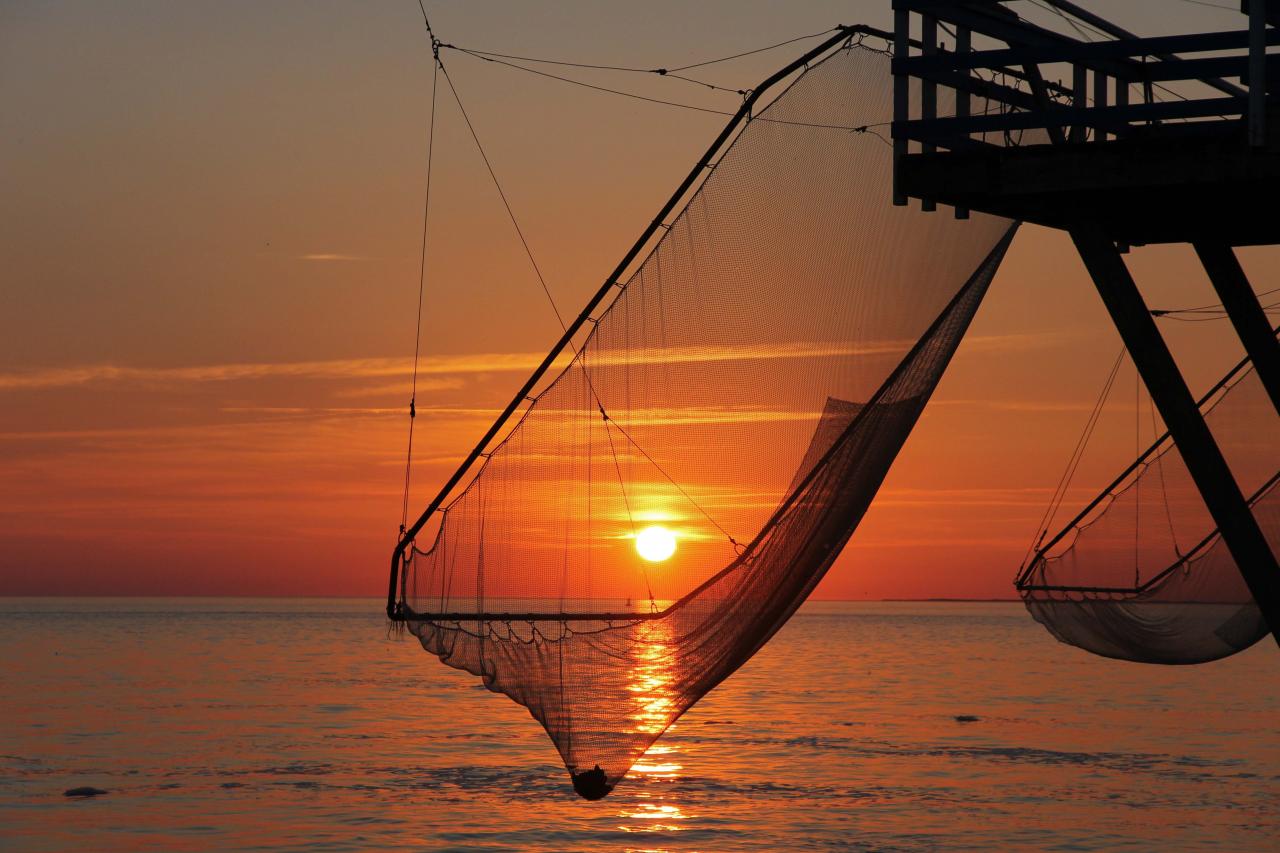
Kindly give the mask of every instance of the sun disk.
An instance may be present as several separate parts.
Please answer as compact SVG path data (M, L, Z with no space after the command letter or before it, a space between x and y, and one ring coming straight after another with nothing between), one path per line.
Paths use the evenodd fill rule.
M637 534L635 540L635 547L640 556L649 562L661 562L670 558L676 550L676 537L672 531L662 525L654 525L644 529Z

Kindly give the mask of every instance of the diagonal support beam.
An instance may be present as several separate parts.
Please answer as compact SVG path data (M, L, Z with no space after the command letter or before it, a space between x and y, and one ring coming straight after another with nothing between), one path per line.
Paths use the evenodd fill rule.
M1071 230L1071 235L1103 301L1174 440L1193 479L1225 543L1278 643L1277 629L1280 625L1280 568L1227 463L1197 407L1174 360L1118 250L1098 226L1087 225Z
M1194 247L1232 323L1276 409L1280 414L1280 345L1243 269L1230 246L1219 243L1196 242Z

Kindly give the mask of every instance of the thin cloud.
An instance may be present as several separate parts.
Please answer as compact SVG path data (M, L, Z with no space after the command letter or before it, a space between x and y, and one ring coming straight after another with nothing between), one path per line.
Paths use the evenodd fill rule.
M179 367L139 367L105 364L69 367L55 367L0 373L0 391L82 386L98 383L131 383L150 384L260 380L275 378L350 380L408 377L413 371L412 358L359 358L289 362L251 362ZM888 356L905 354L913 342L902 339L851 344L803 341L769 343L744 346L716 345L681 346L591 353L592 367L655 364L677 364ZM426 356L419 362L418 375L453 375L532 371L546 357L544 352L510 352ZM1008 351L1044 345L1041 335L977 336L966 341L971 348L983 351ZM563 354L552 367L561 370L569 364L569 354Z
M182 367L139 367L105 364L71 367L57 367L0 373L0 390L35 389L80 386L103 382L169 383L257 380L273 378L336 379L356 380L411 376L414 365L411 358L366 358L287 362L231 363ZM657 348L625 354L593 353L593 365L712 362L755 359L811 358L883 354L906 350L904 343L894 342L857 347L800 342L743 347L706 346ZM532 371L546 356L541 352L520 352L428 356L419 362L419 375L450 375ZM557 360L556 367L568 366L568 354Z
M371 260L371 258L355 255L336 253L310 253L297 256L299 260L318 262L346 262Z

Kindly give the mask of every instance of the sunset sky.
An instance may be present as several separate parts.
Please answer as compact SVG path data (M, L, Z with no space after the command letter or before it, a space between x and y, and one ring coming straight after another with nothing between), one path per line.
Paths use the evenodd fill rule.
M0 7L0 511L0 594L380 595L400 517L432 58L415 1L376 2L6 3ZM1043 229L1023 227L958 355L851 544L816 594L822 598L1011 597L1011 579L1121 344L1067 237ZM723 124L725 117L601 94L445 52L451 71L562 312L574 315ZM412 506L422 508L560 331L457 113L442 99L437 134ZM889 2L726 3L428 3L434 27L445 42L504 53L646 67L685 64L859 21L888 27ZM1153 308L1194 306L1217 301L1189 247L1135 248L1127 260ZM1134 374L1128 364L1066 507L1077 507L1134 457ZM1197 395L1243 355L1226 321L1162 325ZM1242 27L1242 15L1186 3L1145 0L1106 10L1119 23L1148 34ZM593 75L592 82L723 111L737 108L737 96L643 75ZM709 69L708 79L745 89L803 50L804 42ZM1280 286L1275 250L1240 251L1257 291ZM1047 22L1044 12L1017 2L1024 15ZM1144 392L1142 446L1151 442Z

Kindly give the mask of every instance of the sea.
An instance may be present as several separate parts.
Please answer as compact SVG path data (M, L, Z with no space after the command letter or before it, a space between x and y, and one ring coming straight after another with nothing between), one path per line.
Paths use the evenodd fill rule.
M1168 850L1276 851L1280 837L1280 650L1270 638L1233 658L1201 666L1159 667L1104 660L1055 642L1017 603L807 603L767 646L677 722L607 799L590 803L577 798L548 738L525 710L391 632L374 599L14 599L0 600L0 851L699 851ZM108 792L83 799L63 795L82 785Z

